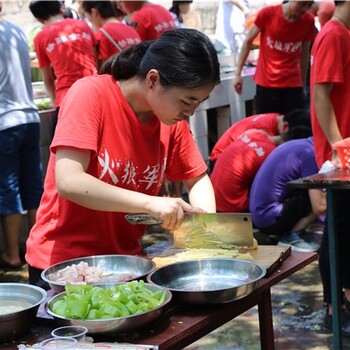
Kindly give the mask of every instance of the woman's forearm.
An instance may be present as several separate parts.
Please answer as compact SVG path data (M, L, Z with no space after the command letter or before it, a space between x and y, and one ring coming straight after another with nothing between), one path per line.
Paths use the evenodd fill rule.
M194 207L203 209L207 212L212 213L216 212L216 206L214 190L211 182L209 176L206 174L199 179L199 180L192 183L192 181L188 182L185 181L185 185L188 191L190 204Z
M62 178L56 181L59 195L75 203L87 208L100 211L127 212L143 212L149 201L149 196L142 193L132 191L108 184L84 172L81 172Z
M330 99L330 93L332 88L332 84L325 83L323 84L315 84L314 89L314 94L313 96L316 114L319 123L322 129L324 134L328 141L330 145L342 139L339 129L334 111L333 106Z

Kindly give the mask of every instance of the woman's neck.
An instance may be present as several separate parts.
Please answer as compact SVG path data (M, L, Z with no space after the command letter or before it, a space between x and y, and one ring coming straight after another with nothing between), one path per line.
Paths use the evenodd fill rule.
M45 25L45 26L51 24L59 22L63 20L64 20L63 14L59 13L61 14L54 15L56 16L52 16L48 19L41 22Z
M137 116L147 115L151 111L147 103L143 97L144 95L144 87L136 77L123 81L119 81L117 82L125 98L129 104L133 111Z
M336 21L342 25L349 30L350 30L350 25L349 21L346 21L346 19L339 15L335 14L334 14L332 18L332 20Z
M113 17L111 17L107 19L102 19L102 24L101 22L102 26L109 23L120 23L120 22L117 18Z
M150 3L147 1L134 1L135 9L135 11L138 11L139 10L144 6Z
M291 11L290 7L290 3L289 1L286 3L282 4L282 12L285 19L290 22L293 22L297 20L297 17L292 14Z

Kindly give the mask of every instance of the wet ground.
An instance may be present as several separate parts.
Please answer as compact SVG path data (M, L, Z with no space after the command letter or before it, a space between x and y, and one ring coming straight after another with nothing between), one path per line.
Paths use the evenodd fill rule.
M332 343L333 339L332 334L328 331L323 329L322 324L324 313L322 298L322 288L318 268L319 263L315 262L272 288L273 315L274 325L276 350L322 350L333 349ZM257 306L239 317L228 323L186 348L186 350L260 350L258 315ZM0 270L0 282L7 282L14 281L28 283L28 276L25 264L21 270ZM145 236L144 245L148 246L152 244L169 238L169 234L156 232ZM343 349L350 350L350 339L344 339Z

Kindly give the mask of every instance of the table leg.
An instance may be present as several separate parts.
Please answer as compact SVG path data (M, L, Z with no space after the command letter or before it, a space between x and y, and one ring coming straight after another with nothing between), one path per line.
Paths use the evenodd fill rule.
M261 300L258 304L259 318L260 338L261 346L261 350L275 350L274 339L273 318L272 314L271 297L271 291L269 287L263 294Z
M333 329L333 338L334 350L339 350L343 349L342 345L341 322L341 305L339 296L341 295L341 291L339 271L338 241L338 237L336 229L336 216L334 203L333 192L330 188L327 191L327 219L328 225L329 247L330 276L331 284L331 292Z

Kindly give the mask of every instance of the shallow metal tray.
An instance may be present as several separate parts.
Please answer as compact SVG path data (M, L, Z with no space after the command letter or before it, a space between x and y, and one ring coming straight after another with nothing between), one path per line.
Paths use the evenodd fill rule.
M216 304L230 302L244 297L250 294L257 286L259 281L266 273L266 268L251 261L226 258L216 258L214 259L203 259L180 262L164 266L151 272L147 277L148 282L167 288L172 292L174 298L179 301L188 303L199 304Z

